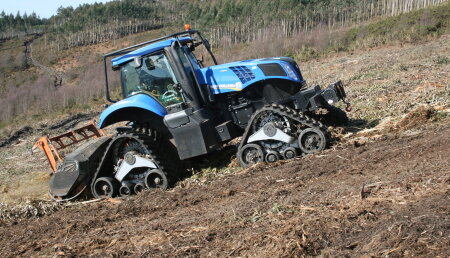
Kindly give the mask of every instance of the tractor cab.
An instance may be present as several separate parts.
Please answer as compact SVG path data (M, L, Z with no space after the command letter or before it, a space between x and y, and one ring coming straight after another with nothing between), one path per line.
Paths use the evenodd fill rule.
M204 39L198 31L189 31L177 33L162 38L147 42L111 53L104 56L105 64L105 73L107 76L106 65L106 57L115 57L111 60L113 70L119 71L123 96L125 99L140 94L145 94L153 99L169 113L182 109L182 106L187 106L197 109L202 106L212 98L210 90L200 85L199 82L204 80L197 78L198 72L203 66L202 60L198 60L193 52L199 45L204 45L214 61L217 64L216 60L210 49L208 41ZM107 98L112 102L117 102L110 99L108 87L107 86ZM106 76L106 81L108 85L108 79Z
M219 112L214 113L210 107L214 100L212 91L205 85L201 84L202 80L200 70L204 68L202 60L198 60L193 51L202 44L209 53L213 61L217 66L217 62L211 51L208 41L204 39L198 31L188 30L151 41L143 43L105 55L104 59L107 91L106 89L107 100L115 103L103 111L100 117L99 127L103 128L120 121L131 121L137 127L152 127L174 138L180 158L184 159L204 154L220 146L220 141L217 137L215 128L223 119ZM111 100L109 93L106 59L111 57L112 68L120 73L120 77L123 99L119 101ZM231 139L237 135L233 134L227 138Z

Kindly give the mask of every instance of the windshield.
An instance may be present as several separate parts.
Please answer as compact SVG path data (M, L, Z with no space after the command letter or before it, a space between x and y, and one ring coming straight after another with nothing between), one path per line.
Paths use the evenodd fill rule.
M133 61L128 63L121 68L121 73L122 85L125 97L127 97L139 93L146 93L152 96L160 102L164 106L166 106L183 102L182 97L178 88L178 83L166 56L162 53L160 53L142 58L142 65L139 67L134 67Z

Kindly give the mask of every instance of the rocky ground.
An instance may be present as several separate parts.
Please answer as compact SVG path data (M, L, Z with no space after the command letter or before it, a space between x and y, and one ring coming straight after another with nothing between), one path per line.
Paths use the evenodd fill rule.
M0 196L3 203L0 207L0 256L107 255L154 256L332 256L431 256L448 257L450 253L450 131L450 36L444 36L437 40L419 45L393 46L331 57L301 64L305 77L312 83L325 84L342 78L354 107L350 127L331 130L340 141L330 149L315 155L275 164L260 164L245 170L235 168L235 162L202 168L169 191L148 191L128 199L116 199L90 203L74 203L64 206L46 202L47 167L41 154L30 155L29 150L36 138L44 131L51 134L64 128L63 124L51 130L52 121L43 126L32 126L0 148ZM77 123L68 122L72 128Z

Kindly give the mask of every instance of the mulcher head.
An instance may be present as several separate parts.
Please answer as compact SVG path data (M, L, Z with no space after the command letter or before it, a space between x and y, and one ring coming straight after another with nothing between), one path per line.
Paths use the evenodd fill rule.
M81 146L73 152L66 156L64 160L52 177L49 184L51 196L56 200L60 200L61 201L73 199L81 195L88 186L93 175L95 174L98 163L102 157L111 139L110 137L104 136L89 142Z

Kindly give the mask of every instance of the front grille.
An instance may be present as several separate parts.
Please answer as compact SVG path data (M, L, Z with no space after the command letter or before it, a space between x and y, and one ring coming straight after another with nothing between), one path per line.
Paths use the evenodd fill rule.
M254 79L255 79L255 76L251 70L245 66L237 66L233 67L230 67L230 68L237 76L241 81L243 83L245 83Z

